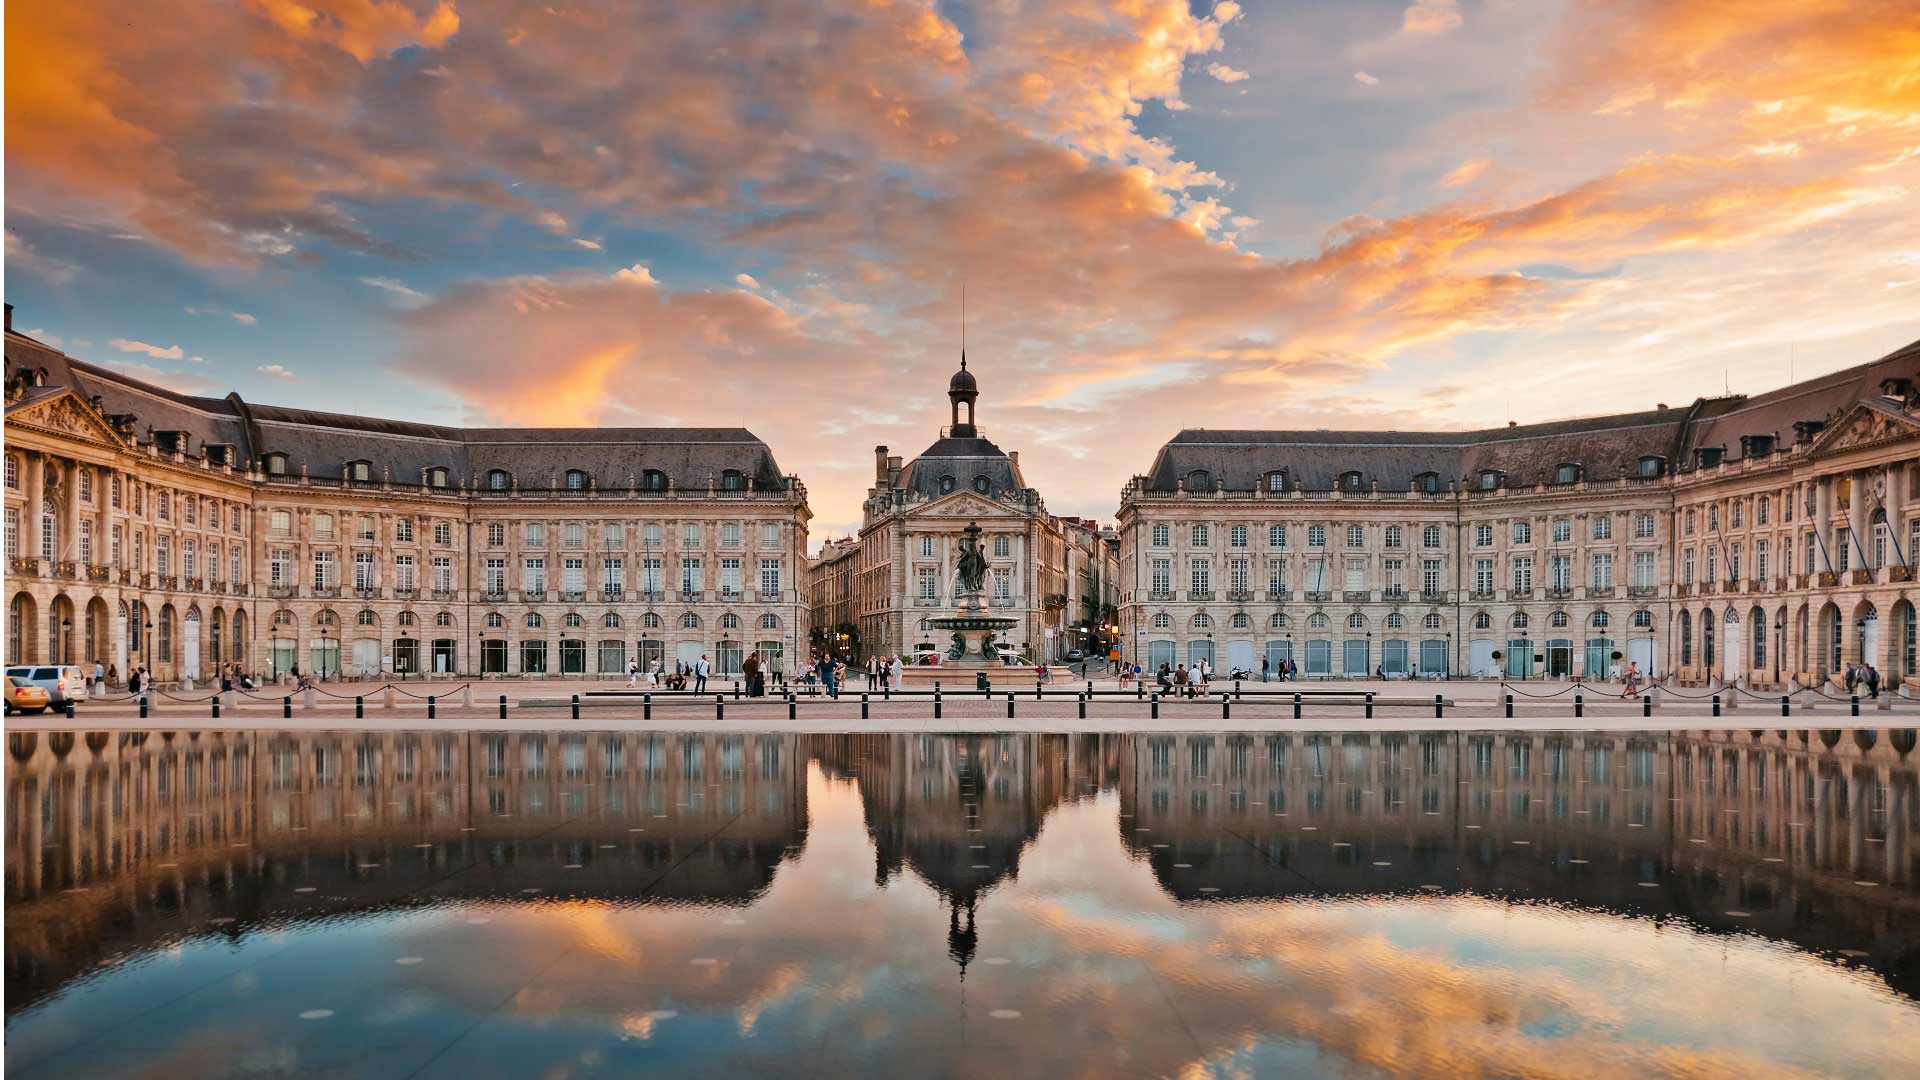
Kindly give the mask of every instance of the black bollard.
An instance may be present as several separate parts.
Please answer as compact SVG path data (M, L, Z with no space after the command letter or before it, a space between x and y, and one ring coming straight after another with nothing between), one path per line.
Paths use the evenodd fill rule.
M1042 696L1042 684L1036 679L1035 690L1035 700L1041 700Z
M788 720L797 720L797 698L790 692L787 697L788 713Z
M1228 694L1223 693L1221 698L1222 718L1224 720L1230 719L1230 698Z
M1081 695L1078 699L1078 718L1082 720L1086 719L1087 696Z
M498 696L499 719L505 720L507 717L507 696L503 694Z
M939 694L938 685L936 684L934 700L933 701L933 719L940 719L942 715L942 701Z
M1514 714L1514 696L1511 692L1505 695L1505 714L1506 718L1513 718Z
M862 692L860 701L861 703L861 719L870 719L869 707L870 703L870 695Z
M1576 693L1574 696L1574 715L1577 719L1583 716L1583 694Z
M1643 717L1652 717L1652 701L1650 693L1642 696L1643 713Z
M1144 699L1145 695L1144 684L1144 679L1140 680L1136 680L1136 700Z
M1711 715L1716 717L1721 716L1722 705L1720 695L1716 693L1712 696L1711 703Z
M1295 693L1293 696L1293 718L1297 720L1302 718L1302 711L1303 699L1301 694Z
M1443 709L1444 701L1442 694L1436 694L1434 699L1435 715L1436 719L1444 717Z
M291 719L292 715L292 697L289 695L283 697L283 719Z
M1365 694L1365 717L1369 719L1374 718L1374 695L1371 691Z
M149 704L147 698L143 696L139 700L139 718L144 719L148 718L149 708Z
M1150 718L1158 720L1160 713L1160 695L1156 693L1151 696L1151 706Z
M651 720L652 716L652 710L651 693L643 694L643 720ZM791 693L789 697L791 700Z
M1012 692L1008 692L1006 699L1006 710L1008 719L1013 719L1015 716L1015 696Z
M725 699L723 694L716 694L714 698L716 713L716 721L724 719L724 701Z
M580 719L580 695L576 693L571 695L570 706L570 711L571 719L577 720Z
M740 681L736 680L733 683L733 698L738 701L741 697L741 685Z
M437 702L435 696L429 695L427 699L427 719L433 719L437 718Z
M364 696L355 696L355 719L364 719Z
M1850 714L1856 717L1860 715L1860 700L1857 694L1850 695Z
M1781 706L1781 716L1785 717L1790 716L1790 695L1782 695L1780 700Z
M209 699L211 704L211 717L214 719L219 719L221 715L220 708L220 700L217 694Z

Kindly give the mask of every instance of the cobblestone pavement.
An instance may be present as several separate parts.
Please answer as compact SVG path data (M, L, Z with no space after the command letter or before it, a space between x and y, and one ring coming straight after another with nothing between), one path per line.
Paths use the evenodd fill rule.
M294 696L288 717L282 688L232 695L214 719L210 690L161 694L145 719L124 695L80 705L73 720L54 714L7 718L8 728L152 728L158 726L297 730L437 724L473 728L867 731L1020 731L1313 730L1480 729L1601 729L1904 726L1920 723L1920 701L1888 694L1860 700L1857 719L1845 696L1796 693L1784 718L1778 693L1723 691L1717 716L1709 688L1681 687L1656 692L1650 716L1642 700L1621 700L1619 685L1576 686L1569 683L1502 684L1492 681L1253 683L1215 683L1208 698L1167 698L1156 705L1130 688L1123 696L1113 680L1093 680L1094 696L1083 704L1077 695L1088 683L1057 681L1036 698L1034 684L996 680L991 699L970 690L942 693L937 718L930 694L866 694L859 679L835 701L814 689L796 698L738 698L732 681L711 680L707 693L607 697L605 691L625 691L625 680L440 682L381 684L331 683ZM573 717L573 695L582 695L578 720ZM1507 716L1506 693L1514 693L1512 716ZM1293 693L1303 695L1296 717ZM1365 695L1375 694L1370 716Z

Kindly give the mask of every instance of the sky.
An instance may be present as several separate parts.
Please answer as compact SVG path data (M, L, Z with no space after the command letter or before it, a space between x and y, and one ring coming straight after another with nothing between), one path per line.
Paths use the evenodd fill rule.
M961 351L961 293L984 434L1013 451L1053 512L1111 519L1123 484L1180 428L1478 428L1754 392L1877 357L1920 336L1920 6L1906 0L1349 0L1306 2L820 0L816 3L447 0L77 0L8 6L5 45L5 293L20 328L79 356L186 392L455 425L746 425L808 486L815 542L856 529L877 443L913 456L948 422L944 388Z

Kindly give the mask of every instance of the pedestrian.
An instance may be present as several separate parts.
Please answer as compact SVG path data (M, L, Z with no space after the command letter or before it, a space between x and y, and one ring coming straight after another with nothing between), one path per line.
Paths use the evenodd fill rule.
M1162 662L1159 666L1156 673L1156 681L1163 696L1171 691L1172 683L1172 676L1168 662Z
M1848 665L1845 670L1844 681L1846 691L1850 694L1854 691L1859 680L1859 669L1857 665Z
M818 677L829 698L838 698L838 680L837 661L830 656L825 656L818 662Z
M703 652L694 666L695 691L703 693L706 689L711 666L706 656Z
M1051 681L1048 668L1044 663L1036 663L1035 670L1036 685L1043 685Z
M758 650L748 654L742 666L742 670L746 683L746 691L748 698L761 696L761 667Z
M1376 668L1374 674L1374 678L1379 681L1384 681L1385 677L1383 667L1381 664L1376 664Z
M1629 662L1623 674L1624 686L1622 699L1629 699L1637 696L1640 676L1636 662Z
M631 689L637 686L640 669L637 660L629 660L627 664L627 673L628 677L627 688Z
M1183 663L1176 666L1173 677L1175 692L1181 696L1189 696L1189 688L1192 676L1186 665Z
M1271 669L1271 657L1263 655L1261 663L1261 679L1262 683L1268 683Z
M1872 698L1877 699L1879 694L1880 675L1875 666L1868 662L1865 666L1865 680Z

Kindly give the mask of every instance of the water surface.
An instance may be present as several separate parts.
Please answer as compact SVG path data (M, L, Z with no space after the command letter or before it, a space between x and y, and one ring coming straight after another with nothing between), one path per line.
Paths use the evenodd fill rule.
M1911 731L1516 735L1512 733L866 736L388 732L8 735L6 1065L9 1076L622 1076L653 1068L678 1074L891 1075L1920 1075L1920 801Z

